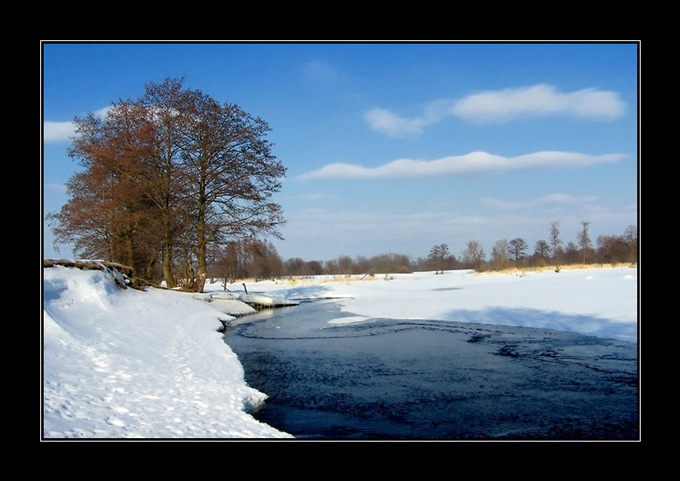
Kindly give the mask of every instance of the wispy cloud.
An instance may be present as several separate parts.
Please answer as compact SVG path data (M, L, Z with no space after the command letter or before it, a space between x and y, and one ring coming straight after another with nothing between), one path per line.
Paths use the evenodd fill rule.
M73 122L55 122L45 121L43 129L43 138L44 142L53 142L68 141L75 133L75 126Z
M394 240L410 238L422 241L424 235L432 235L438 238L450 236L452 231L458 233L471 233L480 228L491 225L498 221L495 218L460 214L444 211L419 212L415 213L370 211L370 209L341 211L319 209L314 211L308 210L299 214L292 214L291 224L295 225L294 232L287 233L285 237L302 236L308 241L310 236L316 239L324 239L323 243L334 243L350 237L366 239L367 249L375 248L376 243L392 244Z
M540 207L561 206L579 204L585 204L593 202L597 200L595 196L576 197L570 194L562 193L548 194L532 200L522 201L506 201L493 198L485 198L480 200L480 204L489 208L501 210L512 210L536 207Z
M412 118L404 118L397 115L386 109L376 108L366 112L365 117L372 129L393 137L401 137L409 135L414 135L421 134L424 128L427 124L420 117Z
M422 115L414 117L408 118L401 117L388 110L380 108L371 109L365 113L365 118L373 129L393 137L400 137L421 134L426 127L440 121L444 118L451 115L455 104L453 101L443 99L432 102L425 107Z
M453 109L453 114L467 121L477 123L502 122L521 117L537 117L561 115L593 120L610 120L618 118L622 115L625 109L625 104L619 97L617 93L590 88L566 93L558 92L554 86L541 84L536 86L478 93L467 97L457 102Z
M591 88L570 92L559 92L554 86L540 84L534 86L483 92L472 94L461 99L441 99L427 105L420 116L402 117L386 109L380 108L370 109L365 115L365 119L373 129L393 137L400 137L419 134L428 126L439 122L448 117L455 117L472 124L500 123L524 117L567 116L590 120L613 120L621 117L627 108L618 93Z
M47 190L55 192L62 193L63 193L67 192L67 188L65 184L53 183L46 183L44 186L46 191Z
M303 72L304 78L308 81L316 83L324 83L337 80L340 74L334 66L327 62L319 60L313 60L303 64Z
M447 175L458 175L492 173L517 170L574 167L584 167L598 164L616 162L628 156L621 154L608 154L596 156L580 153L553 151L544 151L515 157L506 157L495 155L485 152L473 152L460 156L451 156L429 161L406 159L399 159L377 167L370 168L352 164L340 163L329 164L319 169L299 176L298 180L327 179L366 179L416 177L429 177Z
M45 121L43 124L43 140L45 143L69 141L74 137L76 127L74 122L70 121L61 122L51 121ZM108 106L93 112L96 117L103 118L105 117L112 107Z

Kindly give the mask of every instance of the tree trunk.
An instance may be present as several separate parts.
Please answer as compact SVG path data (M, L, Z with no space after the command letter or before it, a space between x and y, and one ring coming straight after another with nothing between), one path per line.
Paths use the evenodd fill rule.
M156 261L156 257L152 255L146 267L146 275L145 279L150 280L154 278L154 270Z
M207 276L207 269L205 253L205 247L199 248L198 259L198 265L196 278L195 291L202 294L204 288Z
M163 254L162 267L164 279L166 283L166 287L169 289L175 288L175 281L172 272L172 263L171 240L170 228L168 214L166 211L164 214L164 233Z
M126 227L125 250L126 250L126 262L123 264L131 267L132 271L132 275L136 277L137 273L135 265L134 245L133 238L133 228L128 224Z
M165 280L167 288L172 289L175 287L175 283L174 278L172 272L172 263L170 251L170 247L166 245L163 250L163 260L162 264L164 280Z
M204 288L207 275L206 248L207 242L205 228L206 201L204 195L201 193L199 200L197 224L197 260L198 266L195 287L195 292L202 293ZM203 182L201 182L200 187L203 191Z

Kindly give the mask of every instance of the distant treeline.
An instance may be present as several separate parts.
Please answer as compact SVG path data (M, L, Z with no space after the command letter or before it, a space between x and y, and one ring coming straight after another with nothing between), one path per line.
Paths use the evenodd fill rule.
M588 222L581 222L582 228L575 241L562 242L558 222L552 222L549 239L537 241L532 250L523 238L497 240L488 254L478 241L470 240L458 257L454 255L445 243L436 245L431 248L427 257L413 259L403 254L387 253L370 257L342 255L332 260L304 260L300 258L282 259L273 244L265 240L252 240L232 242L225 248L217 252L209 268L209 277L234 280L247 278L262 279L290 276L343 275L371 275L393 273L408 273L422 271L440 271L457 269L498 270L516 267L523 268L553 266L557 267L578 264L599 264L636 263L638 254L638 235L636 226L629 226L622 235L599 236L594 244L590 238Z

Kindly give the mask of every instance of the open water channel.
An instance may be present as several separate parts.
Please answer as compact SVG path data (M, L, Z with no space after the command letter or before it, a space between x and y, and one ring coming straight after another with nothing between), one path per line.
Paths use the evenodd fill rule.
M271 310L243 318L225 331L225 340L243 364L247 384L270 396L264 406L253 414L257 419L302 439L510 440L626 440L639 438L638 406L637 349L635 344L549 330L442 321L375 319L353 323L328 323L350 314L341 312L338 300L324 300Z

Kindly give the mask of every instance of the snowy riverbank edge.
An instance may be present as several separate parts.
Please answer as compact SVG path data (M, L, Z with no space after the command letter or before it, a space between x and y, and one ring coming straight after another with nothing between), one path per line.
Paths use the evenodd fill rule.
M145 292L117 287L112 276L103 271L56 267L43 269L43 439L79 438L273 438L290 436L254 419L248 412L266 400L266 395L246 386L242 365L218 331L227 315L209 303L194 298L191 294L148 288Z
M230 318L219 303L203 302L194 295L148 288L146 292L119 289L110 275L100 272L56 267L43 270L43 439L82 438L285 438L290 436L255 420L247 411L262 403L267 396L246 385L241 364L217 331L222 320ZM467 271L455 271L442 276L420 273L361 282L344 279L316 279L308 281L264 282L251 285L253 291L264 295L287 299L322 297L344 297L344 309L354 322L378 317L415 317L458 321L465 314L471 322L499 322L498 306L516 314L515 321L531 307L533 311L547 313L536 327L561 329L572 327L578 331L637 342L637 270L628 268L586 270L566 274L532 273L521 277L500 274L477 276ZM565 326L565 320L575 321L575 326Z

